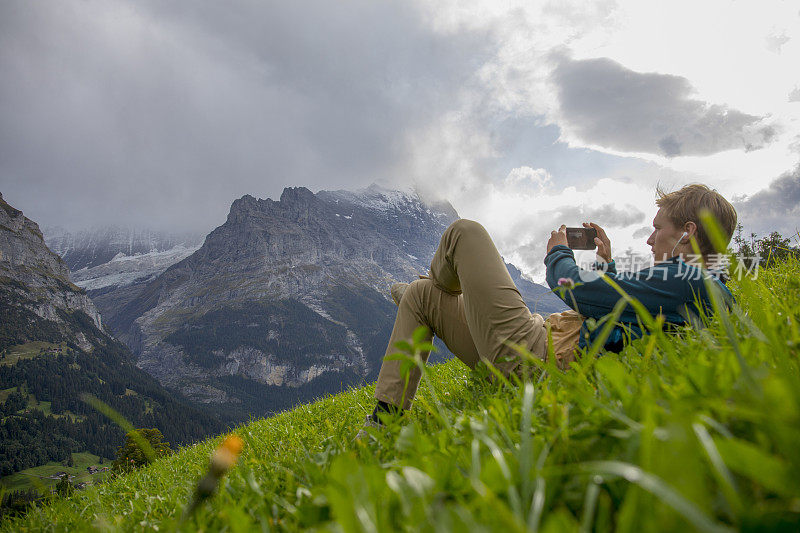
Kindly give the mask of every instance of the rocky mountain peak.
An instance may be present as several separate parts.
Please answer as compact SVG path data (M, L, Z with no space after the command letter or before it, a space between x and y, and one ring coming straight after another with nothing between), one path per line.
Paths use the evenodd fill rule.
M233 202L226 222L210 233L196 253L174 264L133 293L133 289L98 295L111 304L110 295L121 295L116 304L103 307L112 328L139 358L139 365L163 382L200 402L248 402L246 390L226 381L232 376L266 386L302 387L323 374L330 380L363 378L376 374L391 327L394 306L386 291L393 281L415 279L418 273L425 273L442 232L457 217L430 210L413 194L374 187L357 191L321 191L315 194L306 187L287 187L277 201L245 195Z
M426 203L415 191L387 189L375 184L359 190L311 191L305 187L286 187L277 201L245 195L233 202L226 222L211 232L198 250L143 285L96 294L110 326L138 357L138 365L167 385L201 403L227 404L232 408L260 405L268 391L259 387L324 387L336 391L334 383L375 378L393 325L395 308L387 290L395 281L411 281L427 271L444 229L459 216L448 202ZM546 304L548 290L520 278L518 287L536 306L539 300Z
M70 282L69 271L65 262L47 247L37 224L23 215L21 211L12 207L0 196L0 288L6 298L24 301L26 309L42 318L58 323L64 323L64 312L70 313L76 311L84 312L94 323L97 328L102 328L100 314L84 291ZM79 343L86 340L77 339Z
M244 213L253 211L258 209L259 204L259 200L251 195L247 194L236 200L231 204L230 213Z
M43 275L54 277L65 282L69 282L69 271L67 266L60 257L49 250L45 244L42 233L36 223L24 216L22 211L15 208L8 204L0 195L0 272L15 279L21 276L21 271L38 272Z
M280 198L279 204L285 212L288 219L302 226L306 226L311 222L315 215L320 209L320 201L314 193L305 187L290 187L285 188Z
M277 202L270 199L258 199L251 195L247 194L236 200L232 203L229 214L229 221L232 216L234 222L243 217L262 215L269 212L272 209L278 209L290 211L299 207L307 207L317 201L317 198L313 192L304 187L288 187L283 190L280 198Z
M0 192L0 207L5 211L7 216L14 218L22 215L22 211L19 210L12 207L4 201L2 194Z
M280 198L280 203L293 204L300 204L313 202L316 198L313 192L307 188L301 186L299 187L290 187L284 188Z

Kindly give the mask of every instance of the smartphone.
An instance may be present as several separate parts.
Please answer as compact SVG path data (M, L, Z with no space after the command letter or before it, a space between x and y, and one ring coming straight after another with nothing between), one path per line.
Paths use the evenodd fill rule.
M597 231L593 228L575 227L573 228L567 227L566 232L568 247L577 250L592 250L596 248L594 240L597 236Z

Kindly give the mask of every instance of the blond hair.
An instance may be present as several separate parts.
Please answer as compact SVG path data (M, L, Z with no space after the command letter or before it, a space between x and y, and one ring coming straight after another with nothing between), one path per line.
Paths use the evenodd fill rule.
M726 244L730 241L736 227L737 219L737 213L732 204L716 191L703 184L690 184L677 191L667 193L658 185L656 192L658 197L656 203L663 211L676 228L682 228L686 222L694 222L697 227L696 238L701 252L705 257L716 252L709 238L706 230L700 220L700 211L706 208L713 214L721 228L727 238Z

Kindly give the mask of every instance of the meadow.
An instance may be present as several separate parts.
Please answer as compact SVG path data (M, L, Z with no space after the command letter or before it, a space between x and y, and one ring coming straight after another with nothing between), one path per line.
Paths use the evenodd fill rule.
M50 462L45 465L29 468L3 478L0 482L5 490L26 490L35 489L41 492L48 492L58 484L58 479L49 479L59 472L65 472L69 474L73 484L87 483L88 484L102 482L108 473L100 472L91 475L87 470L87 466L99 469L110 466L111 461L107 459L102 461L100 457L86 452L72 453L73 465L67 466L58 462Z
M757 278L729 282L738 303L730 312L719 307L703 329L685 329L668 335L652 317L639 317L652 334L629 344L620 354L602 353L594 346L568 371L531 362L535 377L521 385L487 380L488 369L469 370L456 360L427 368L415 405L407 415L387 421L387 428L360 442L353 439L373 406L372 386L350 390L235 429L245 444L241 457L222 482L218 492L190 514L183 513L222 436L182 450L139 470L40 507L0 525L6 531L122 530L127 531L289 531L308 528L330 531L795 531L800 529L800 261L791 258L769 269L759 269Z

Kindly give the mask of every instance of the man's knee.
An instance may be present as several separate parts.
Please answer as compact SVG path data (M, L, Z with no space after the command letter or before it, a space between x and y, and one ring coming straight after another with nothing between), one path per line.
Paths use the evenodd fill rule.
M411 282L404 293L401 300L401 305L408 305L415 308L421 308L425 295L430 293L430 288L433 284L432 280L428 278L423 279L418 279Z
M485 233L486 231L484 227L479 223L475 221L467 219L458 219L451 224L446 231L455 232L460 234L471 233Z
M432 301L431 297L432 289L435 287L432 280L427 278L415 280L409 284L401 299L398 312L406 316L414 316L418 322L425 324L429 324L430 320L431 306Z

